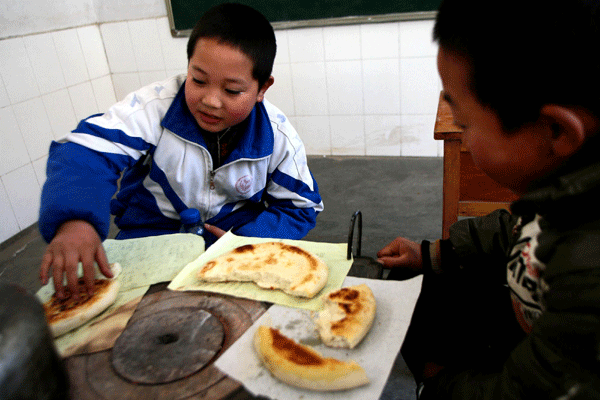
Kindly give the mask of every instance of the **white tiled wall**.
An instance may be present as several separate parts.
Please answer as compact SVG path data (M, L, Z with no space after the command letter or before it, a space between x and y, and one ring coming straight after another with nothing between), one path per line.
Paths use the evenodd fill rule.
M61 137L74 128L78 120L106 108L116 100L102 39L98 25L83 27L0 40L0 243L36 222L38 218L41 187L45 180L45 168L50 142Z
M432 135L441 84L437 74L435 60L437 48L431 41L432 20L420 21L357 25L280 31L276 31L279 49L274 70L275 83L266 96L286 112L303 138L309 154L330 155L442 156L440 143L434 141Z
M441 144L432 139L440 85L435 62L437 47L431 41L432 20L284 30L277 30L278 51L273 73L276 81L265 96L286 113L300 134L310 155L442 156ZM77 121L91 114L103 111L116 101L143 85L186 71L187 58L186 51L187 38L172 38L166 17L101 24L0 40L0 243L37 221L40 188L45 178L45 167L50 141L59 138L75 127Z
M164 18L119 22L102 24L100 27L117 98L121 99L130 92L142 86L173 75L186 72L187 62L187 56L186 52L187 38L172 38L169 27L168 18Z

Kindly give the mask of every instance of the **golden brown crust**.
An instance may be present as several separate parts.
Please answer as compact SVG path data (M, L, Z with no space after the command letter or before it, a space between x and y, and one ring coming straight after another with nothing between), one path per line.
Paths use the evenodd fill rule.
M366 284L356 285L357 286L346 287L326 294L323 298L325 309L318 316L315 322L321 338L326 345L334 347L342 347L353 348L366 336L372 325L376 311L376 303L372 292Z
M275 377L286 383L297 387L314 390L327 391L348 389L363 385L369 382L364 370L354 361L345 362L332 358L325 358L314 349L300 344L282 334L276 329L265 326L259 326L255 334L254 342L257 353L262 362Z
M329 299L337 304L343 311L345 315L341 320L337 321L330 326L334 334L344 334L344 332L350 332L355 331L358 326L362 325L364 318L364 311L368 305L364 304L367 302L365 294L354 288L343 288L338 291L330 294Z
M320 366L325 364L325 360L315 352L305 346L300 345L294 341L281 334L277 329L270 328L269 333L271 336L270 340L274 351L278 353L284 358L293 364L305 366Z
M250 244L238 247L206 263L197 273L197 278L203 281L216 282L239 281L251 281L263 288L270 289L279 289L291 295L312 298L325 286L328 276L328 267L319 257L299 247L279 242L266 242L257 244Z

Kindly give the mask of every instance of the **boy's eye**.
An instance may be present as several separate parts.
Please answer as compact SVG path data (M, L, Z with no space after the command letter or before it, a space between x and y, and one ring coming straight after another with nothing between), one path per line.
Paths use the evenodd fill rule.
M226 89L226 91L228 94L235 95L239 95L242 91L240 90Z
M192 78L194 83L199 84L204 84L205 82L195 78Z

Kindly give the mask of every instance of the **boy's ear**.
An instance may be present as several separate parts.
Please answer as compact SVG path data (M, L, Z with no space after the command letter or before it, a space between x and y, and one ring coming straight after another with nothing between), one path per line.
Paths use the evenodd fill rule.
M257 102L261 102L264 100L264 96L269 87L274 83L274 77L272 76L270 76L268 80L265 83L260 89L257 96Z
M541 110L541 115L547 122L552 132L552 147L555 154L559 156L566 157L570 156L576 152L582 145L586 138L587 132L584 118L575 110L568 107L557 105L544 105Z

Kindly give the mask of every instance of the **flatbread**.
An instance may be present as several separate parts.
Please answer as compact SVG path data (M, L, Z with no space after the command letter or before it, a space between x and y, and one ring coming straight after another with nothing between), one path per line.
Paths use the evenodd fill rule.
M259 326L254 337L254 346L259 358L273 376L287 384L301 388L319 391L332 391L349 389L367 384L369 380L363 368L354 361L345 362L332 358L325 358L315 350L310 347L302 345L283 335L276 329L265 326Z
M278 242L267 242L241 246L206 263L197 273L197 278L202 281L215 282L242 281L248 281L256 283L260 287L268 289L278 289L294 296L312 298L326 285L328 277L328 267L319 257L299 247Z
M119 282L116 278L122 269L119 263L110 264L114 277L111 279L96 277L94 280L94 293L92 297L88 296L83 278L78 279L79 300L75 300L72 295L69 289L65 286L65 293L66 295L64 299L58 299L55 292L50 299L43 304L47 321L53 336L57 337L81 326L102 312L115 302L120 286Z
M318 315L315 321L319 334L323 343L330 347L349 348L354 348L364 338L371 328L376 312L376 302L373 294L370 288L366 284L354 285L356 286L345 287L338 290L327 293L322 298L324 304L324 308Z

